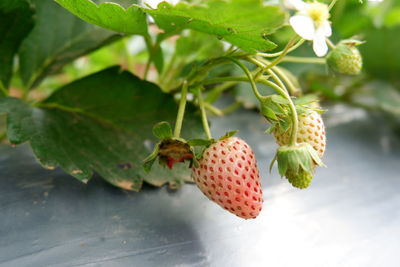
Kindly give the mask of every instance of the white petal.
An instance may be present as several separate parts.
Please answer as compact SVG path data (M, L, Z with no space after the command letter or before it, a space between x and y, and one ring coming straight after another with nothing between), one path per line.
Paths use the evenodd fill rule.
M307 40L313 40L314 38L315 32L315 28L313 20L310 17L301 15L297 15L290 18L290 24L298 35Z
M321 27L323 32L325 36L326 37L330 37L332 34L332 29L330 24L329 21L324 21L320 27Z
M295 9L300 11L301 10L305 9L305 8L307 5L308 4L300 0L285 0L284 3L287 8L291 9Z
M318 57L322 57L326 55L328 51L328 47L326 42L326 38L325 36L322 28L319 28L316 32L314 37L313 44L313 49L316 54Z

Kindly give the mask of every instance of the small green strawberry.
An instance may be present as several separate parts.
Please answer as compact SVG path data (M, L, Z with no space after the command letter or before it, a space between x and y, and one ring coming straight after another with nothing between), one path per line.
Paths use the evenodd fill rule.
M310 144L306 143L301 143L293 146L280 146L277 152L276 159L278 163L278 169L281 176L285 176L288 180L294 187L302 189L307 188L310 184L314 174L315 166L323 166L323 164L319 157L317 153Z
M317 111L309 110L298 116L297 144L294 146L289 146L291 132L289 128L283 133L279 127L273 130L273 133L279 146L276 157L278 164L279 172L281 176L285 176L292 185L297 188L303 189L308 187L313 179L314 171L316 166L323 166L321 159L324 155L326 143L326 136L324 124L321 116Z
M360 73L362 68L362 57L359 51L356 46L357 46L363 43L361 41L353 40L344 40L339 43L327 56L326 58L328 66L335 72L342 74L351 75L356 75Z

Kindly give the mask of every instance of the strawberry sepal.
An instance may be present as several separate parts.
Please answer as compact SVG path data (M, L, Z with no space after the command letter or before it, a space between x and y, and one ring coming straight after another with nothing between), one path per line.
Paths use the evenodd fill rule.
M282 177L286 177L291 184L295 187L303 189L309 186L313 177L315 168L317 166L324 166L323 161L319 158L318 154L310 144L306 143L302 143L292 146L281 146L278 150L276 155L276 159L278 166L279 173Z

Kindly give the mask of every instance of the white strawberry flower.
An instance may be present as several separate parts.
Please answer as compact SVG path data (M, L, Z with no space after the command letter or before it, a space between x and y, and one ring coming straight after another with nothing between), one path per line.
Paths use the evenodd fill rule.
M288 8L297 10L298 11L295 15L291 17L289 21L291 26L298 35L307 40L313 41L313 49L318 57L322 57L326 55L328 51L328 46L326 42L327 37L331 36L332 31L329 19L330 15L328 5L316 1L310 3L299 0L285 0L285 4Z

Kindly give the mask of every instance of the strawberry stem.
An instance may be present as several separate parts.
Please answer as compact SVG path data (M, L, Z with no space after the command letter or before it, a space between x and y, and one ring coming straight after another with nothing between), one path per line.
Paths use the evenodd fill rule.
M269 58L277 57L284 53L289 53L295 50L302 45L305 41L304 39L300 39L297 43L292 46L285 52L285 49L279 52L275 53L257 53L258 56Z
M334 0L330 3L329 8L330 9L332 9L336 3L337 1L338 0Z
M286 56L286 57L282 59L282 62L302 63L309 64L326 64L326 62L325 58L307 57L300 57L290 56Z
M199 87L197 91L197 96L201 112L201 116L202 120L203 128L208 139L212 139L212 137L208 122L207 116L205 108L205 104L202 95L201 88Z
M240 67L245 73L247 77L250 82L251 86L253 90L254 95L256 96L258 100L262 101L263 99L263 97L259 92L256 85L255 80L253 76L249 70L243 63L236 59L231 57L225 57Z
M181 95L178 111L175 125L174 132L174 137L179 139L182 126L185 110L187 99L188 86L187 81L184 81L182 86Z

